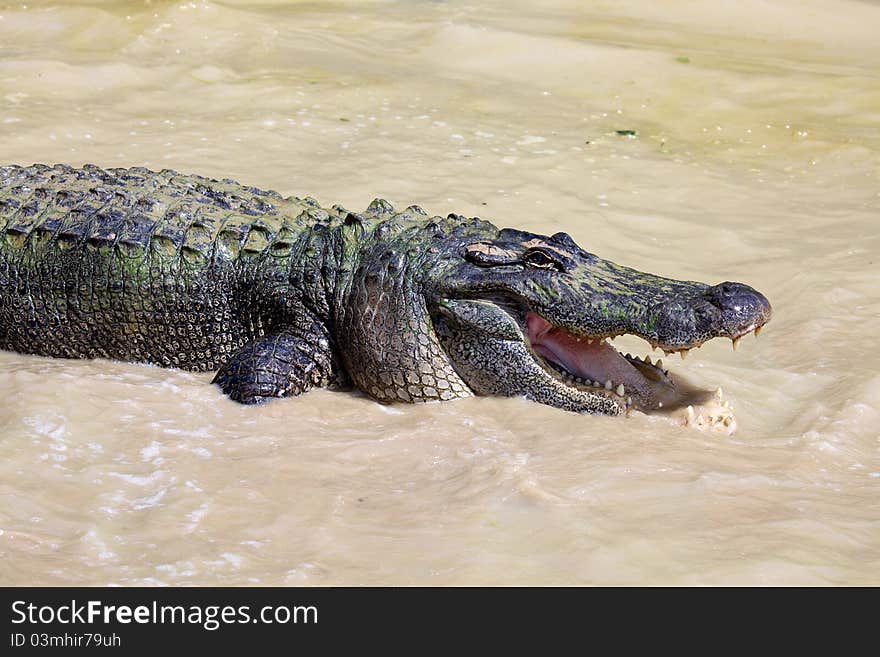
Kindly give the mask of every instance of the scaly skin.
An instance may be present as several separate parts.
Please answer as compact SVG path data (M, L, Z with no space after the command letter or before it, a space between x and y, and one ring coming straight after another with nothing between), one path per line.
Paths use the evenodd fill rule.
M624 333L634 333L667 350L685 350L717 335L734 338L767 322L771 312L766 299L747 286L731 283L714 286L662 278L621 267L581 250L567 235L542 236L493 226L485 221L453 215L431 218L415 205L399 213L379 199L360 214L237 184L167 171L31 166L0 167L0 349L57 357L118 359L200 371L219 370L215 380L231 398L248 404L302 393L314 386L354 384L377 400L409 402L452 399L473 394L520 395L574 411L617 414L634 398L639 407L650 408L657 395L614 360L610 369L637 384L628 394L572 381L565 371L566 358L546 357L546 349L581 355L582 364L566 365L583 375L590 349L576 344ZM635 370L660 378L663 370L639 362ZM598 354L611 363L610 351Z

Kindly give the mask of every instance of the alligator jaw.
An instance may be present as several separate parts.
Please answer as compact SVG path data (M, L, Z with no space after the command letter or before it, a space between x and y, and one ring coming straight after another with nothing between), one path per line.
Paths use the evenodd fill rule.
M668 396L673 390L673 385L660 368L642 361L638 366L618 352L604 337L577 336L559 327L554 326L540 315L529 312L525 318L525 335L526 341L539 363L550 365L546 369L568 386L613 398L623 412L633 405L642 410L663 406L659 398Z
M685 359L689 352L693 349L698 348L709 340L702 340L696 341L686 346L677 345L672 346L646 338L638 335L648 342L652 349L660 349L667 355L678 353L682 359ZM732 347L735 351L741 338L753 332L756 338L763 327L769 320L769 314L760 321L753 323L743 329L732 332L728 337L732 343ZM623 334L616 334L608 337L613 338ZM724 336L715 336L718 337L726 337Z
M643 359L618 352L608 340L609 336L578 336L551 323L536 313L530 312L525 315L524 337L537 361L548 366L544 368L567 385L583 391L604 394L618 403L622 411L632 408L648 411L674 406L677 401L675 384L659 358L655 363L648 355ZM705 340L671 348L661 344L651 344L655 348L661 348L667 353L679 352L683 359L690 349L700 347ZM743 335L752 332L758 333L766 320L738 331L731 337L734 345Z
M714 332L697 333L688 341L681 330L676 344L661 342L640 331L636 321L634 328L600 334L555 323L542 312L520 299L491 294L475 298L441 298L431 311L435 329L449 360L475 394L522 396L572 411L615 415L624 414L631 408L646 412L675 409L692 403L697 390L670 377L661 360L643 359L619 352L607 339L626 334L637 335L653 346L683 354L713 337L738 338L761 327L769 318L769 303L766 312L753 314L736 325L719 326Z

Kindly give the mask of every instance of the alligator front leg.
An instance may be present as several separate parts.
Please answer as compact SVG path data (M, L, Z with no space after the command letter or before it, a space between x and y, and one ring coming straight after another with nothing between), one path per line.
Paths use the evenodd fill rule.
M245 345L228 360L218 372L213 381L233 400L245 404L261 404L273 398L299 395L315 386L327 386L332 380L333 361L329 345L325 340L305 339L288 331L264 336Z

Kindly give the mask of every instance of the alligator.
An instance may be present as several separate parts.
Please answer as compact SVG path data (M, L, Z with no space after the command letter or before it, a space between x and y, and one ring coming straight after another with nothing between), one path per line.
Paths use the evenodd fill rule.
M687 351L717 336L737 340L768 322L772 308L765 297L744 283L726 282L715 285L665 278L614 264L582 249L564 231L548 236L497 226L479 218L429 216L415 204L400 211L378 198L362 213L223 180L146 168L0 166L0 349L60 358L104 358L216 373L213 381L234 401L248 404L297 395L319 386L355 387L384 403L449 400L474 395L519 396L574 412L616 415L633 408L651 412L673 398L675 383L661 362L618 352L609 339L630 333L669 353Z

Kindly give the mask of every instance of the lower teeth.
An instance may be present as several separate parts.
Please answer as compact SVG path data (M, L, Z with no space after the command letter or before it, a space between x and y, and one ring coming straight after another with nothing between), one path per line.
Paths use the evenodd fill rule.
M591 387L615 392L619 397L624 397L625 393L625 388L623 384L614 385L610 379L603 384L599 381L594 381L576 376L565 370L557 369L567 381L578 384L585 387ZM631 404L631 398L628 397L626 403Z

